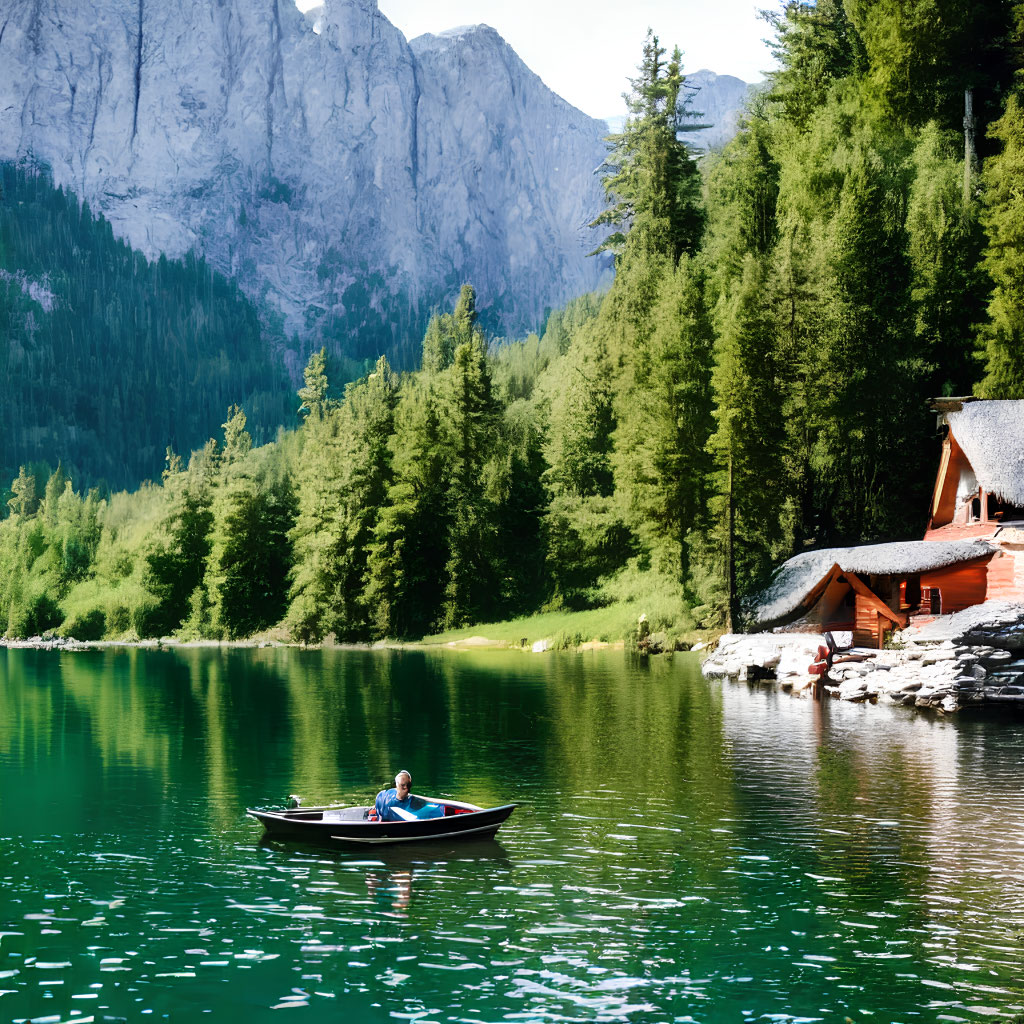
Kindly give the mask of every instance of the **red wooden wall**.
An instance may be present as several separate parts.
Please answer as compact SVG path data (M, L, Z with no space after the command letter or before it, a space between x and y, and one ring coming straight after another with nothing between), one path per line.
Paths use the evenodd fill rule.
M921 574L921 589L938 587L941 594L941 612L945 615L982 602L986 600L988 571L990 562L975 562L957 565ZM922 600L922 610L926 609L928 601Z

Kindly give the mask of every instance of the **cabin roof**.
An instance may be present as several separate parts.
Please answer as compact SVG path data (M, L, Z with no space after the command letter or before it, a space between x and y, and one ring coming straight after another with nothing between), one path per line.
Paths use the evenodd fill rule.
M951 433L967 458L981 487L998 498L1014 506L1024 507L1024 401L982 401L965 403L960 410L947 412L946 419Z
M804 601L837 563L844 572L880 575L898 575L930 571L991 555L994 550L982 541L937 542L933 541L909 541L807 551L794 556L777 569L769 585L751 600L748 609L755 624L764 627L780 622L800 609Z

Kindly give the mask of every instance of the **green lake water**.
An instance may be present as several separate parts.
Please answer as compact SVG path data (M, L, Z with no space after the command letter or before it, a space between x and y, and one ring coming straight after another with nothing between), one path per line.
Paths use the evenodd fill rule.
M1024 1012L1024 719L936 718L900 708L812 703L762 688L703 681L693 655L642 663L621 653L555 654L355 651L110 649L75 653L0 650L0 1021L235 1020L362 1021L511 1022L982 1021ZM413 772L415 793L521 806L493 841L417 849L338 851L265 844L244 807L279 805L289 792L312 802L368 803L399 767Z

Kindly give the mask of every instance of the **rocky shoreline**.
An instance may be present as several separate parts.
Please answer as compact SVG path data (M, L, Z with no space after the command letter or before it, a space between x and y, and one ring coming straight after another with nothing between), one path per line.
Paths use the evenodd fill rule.
M26 638L10 638L0 637L0 648L69 651L80 651L110 648L131 648L168 649L210 647L257 648L291 646L275 640L231 640L227 641L207 640L181 641L168 637L139 640L94 640L83 641L53 634L45 634Z
M851 661L840 655L820 682L824 694L842 700L892 703L951 713L984 706L1013 706L1024 710L1024 606L990 602L951 616L940 616L924 625L894 634L890 648L881 650L853 649ZM702 664L705 677L769 682L785 692L813 696L818 679L808 671L823 640L822 634L784 633L728 634L722 637L713 653Z

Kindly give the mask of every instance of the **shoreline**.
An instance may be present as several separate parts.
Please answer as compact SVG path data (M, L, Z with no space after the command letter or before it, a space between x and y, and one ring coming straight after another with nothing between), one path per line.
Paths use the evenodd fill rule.
M818 678L809 671L825 638L819 633L726 634L702 666L703 676L747 683L760 682L797 697L825 696L850 702L885 703L952 713L974 708L1011 707L1024 711L1024 605L989 602L895 633L891 644L883 649L851 648L840 651L826 674Z
M0 649L75 651L114 649L178 650L183 649L255 649L282 648L300 650L439 650L458 651L481 650L507 650L525 653L544 653L561 650L567 653L579 653L598 650L625 650L625 641L588 641L571 648L558 648L550 639L540 640L525 646L496 641L481 636L436 643L420 641L378 641L371 643L339 642L326 642L310 644L263 638L228 640L201 639L184 641L172 637L150 638L135 640L78 640L72 637L33 636L25 639L0 638Z

